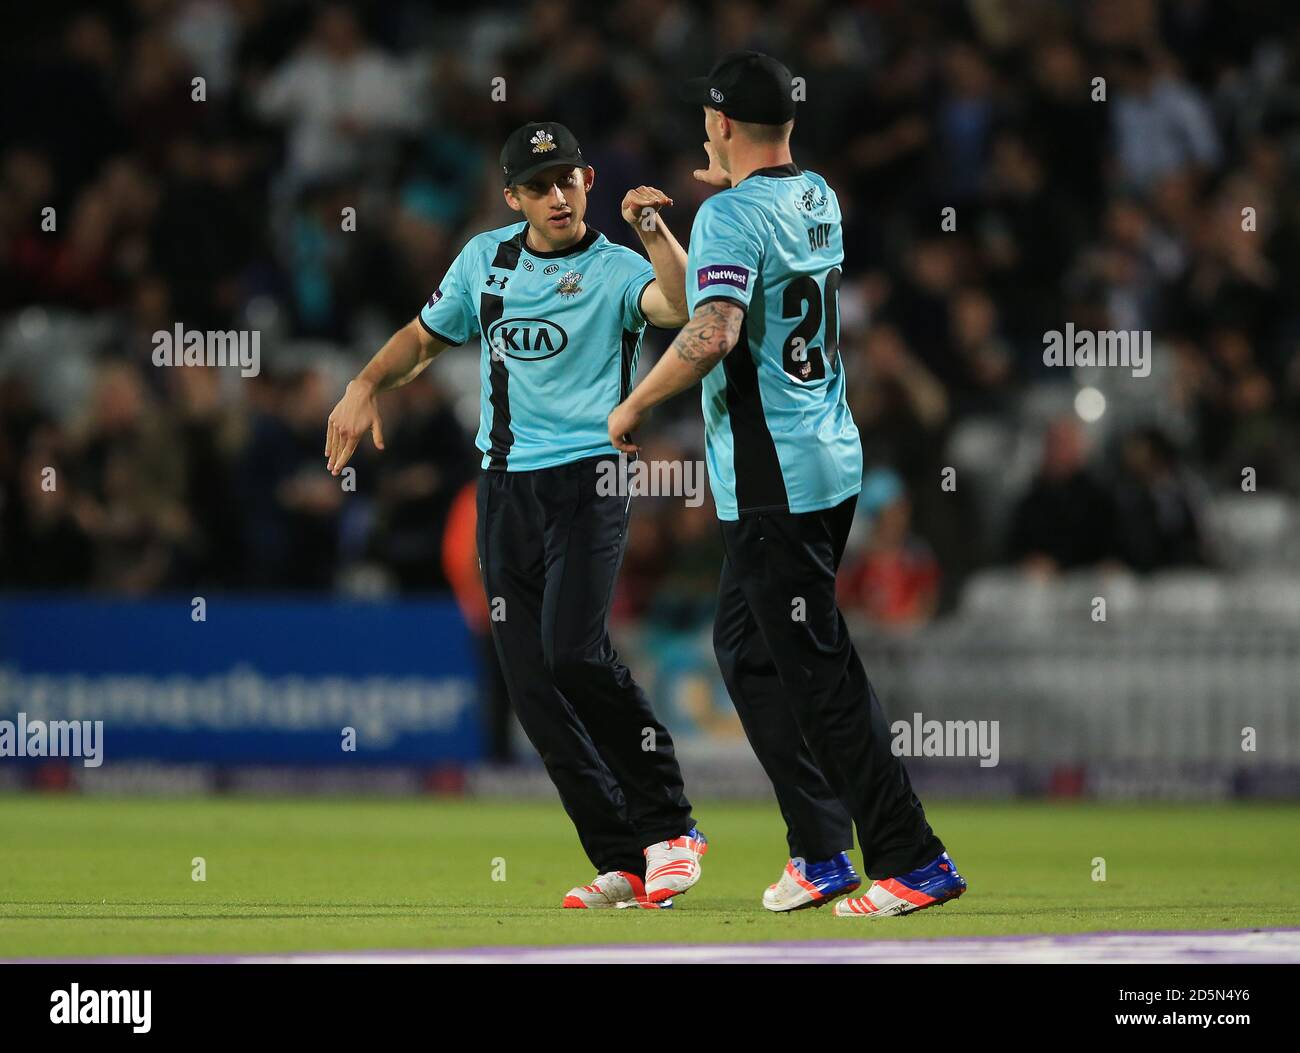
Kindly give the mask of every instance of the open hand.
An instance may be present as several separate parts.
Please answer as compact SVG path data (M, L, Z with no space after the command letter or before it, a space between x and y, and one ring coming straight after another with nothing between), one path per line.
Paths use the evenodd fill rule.
M384 450L382 425L377 407L373 387L353 381L328 418L325 452L328 470L336 477L351 458L363 436L369 431L376 449Z
M722 167L712 143L707 141L703 144L708 158L709 164L707 168L693 170L694 178L711 186L718 187L731 187L730 177Z

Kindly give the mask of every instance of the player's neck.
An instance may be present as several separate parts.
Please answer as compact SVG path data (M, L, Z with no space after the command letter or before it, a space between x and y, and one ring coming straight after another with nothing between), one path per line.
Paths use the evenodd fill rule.
M742 149L733 146L730 176L732 187L736 186L745 178L757 170L791 164L793 160L788 143L776 145L755 145Z
M587 226L584 219L578 225L577 229L571 238L561 243L545 241L540 237L536 228L530 223L526 236L525 243L527 248L533 251L552 253L553 252L562 252L573 247L583 240L587 233Z

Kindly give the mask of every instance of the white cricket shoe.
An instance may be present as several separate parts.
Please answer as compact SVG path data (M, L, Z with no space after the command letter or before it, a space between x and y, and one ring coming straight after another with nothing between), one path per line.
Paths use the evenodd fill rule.
M629 907L654 907L646 897L644 882L637 876L627 871L613 871L598 875L591 884L574 888L565 896L562 907L574 909L599 909Z
M650 902L659 904L676 894L687 892L701 877L700 859L707 851L707 840L697 827L693 827L684 836L652 844L643 850L646 858L646 896Z

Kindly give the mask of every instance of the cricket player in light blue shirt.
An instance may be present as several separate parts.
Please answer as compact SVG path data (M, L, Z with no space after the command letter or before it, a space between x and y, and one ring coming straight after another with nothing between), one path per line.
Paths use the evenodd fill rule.
M571 131L555 121L519 127L500 153L505 202L524 220L470 238L415 320L396 334L353 382L330 418L325 448L330 470L337 474L367 431L383 449L375 393L409 381L446 348L477 345L481 396L477 445L483 456L477 494L477 546L495 646L512 704L545 765L597 875L564 896L562 906L579 909L666 906L698 881L707 841L695 826L672 739L609 640L609 610L627 541L629 498L601 484L621 471L618 451L608 438L605 418L630 388L646 323L673 328L685 322L684 251L658 212L672 200L652 186L633 189L623 198L622 215L637 233L650 259L611 241L585 222L587 196L596 178Z
M609 440L627 453L638 450L633 436L652 407L701 380L708 467L725 549L714 630L714 653L749 740L773 784L787 827L790 858L780 879L763 894L764 907L777 912L818 905L857 889L861 882L847 854L855 824L866 873L875 880L865 895L836 903L837 917L879 918L904 914L955 899L967 887L927 820L901 760L892 754L889 728L836 603L835 582L861 486L862 458L859 437L846 401L844 367L839 351L838 292L844 260L840 206L826 180L795 165L788 145L796 111L791 73L779 61L753 51L727 55L685 90L687 100L703 105L710 165L696 177L723 189L703 204L691 232L686 281L691 318L658 363L609 418Z

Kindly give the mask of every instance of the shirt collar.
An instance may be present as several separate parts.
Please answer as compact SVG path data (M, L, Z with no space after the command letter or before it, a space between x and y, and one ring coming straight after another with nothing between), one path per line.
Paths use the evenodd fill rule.
M552 259L561 258L585 252L602 234L588 223L586 232L582 238L571 246L562 250L549 251L535 250L529 247L526 239L527 227L523 230L522 249L531 256L538 259Z
M757 176L776 178L783 178L801 175L801 169L793 162L756 169L740 181Z

